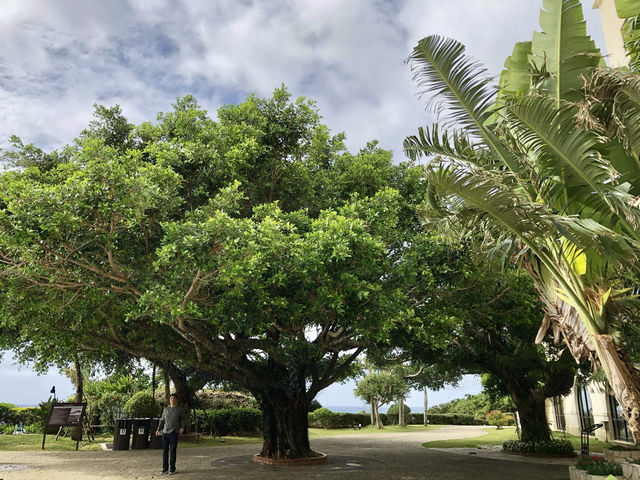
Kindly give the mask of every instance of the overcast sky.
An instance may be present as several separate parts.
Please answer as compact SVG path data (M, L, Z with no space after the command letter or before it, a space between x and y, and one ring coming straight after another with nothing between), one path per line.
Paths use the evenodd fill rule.
M268 97L283 82L294 96L304 96L316 100L324 121L334 133L345 131L349 148L355 152L371 139L379 139L382 147L393 150L396 159L402 158L401 142L420 125L431 123L418 99L405 60L419 39L432 33L452 37L466 44L470 55L485 63L491 74L497 76L516 41L530 40L533 30L538 29L541 0L261 0L113 0L106 2L71 0L1 0L0 5L0 149L12 133L47 150L69 143L90 121L94 103L110 106L118 103L132 123L156 119L157 112L170 110L174 98L192 93L213 117L220 104L240 102L250 93ZM1 402L34 403L30 398L42 399L41 390L48 394L48 379L41 385L24 369L18 373L6 356L0 367ZM605 49L600 20L590 0L583 2L589 32L601 49ZM338 387L335 399L325 400L329 404L353 404Z

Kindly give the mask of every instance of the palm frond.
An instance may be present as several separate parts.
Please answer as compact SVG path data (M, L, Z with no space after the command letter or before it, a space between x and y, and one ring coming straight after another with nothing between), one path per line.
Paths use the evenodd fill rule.
M427 177L440 192L449 194L447 200L450 211L460 211L466 209L483 212L501 229L518 238L536 251L535 255L546 255L557 260L557 254L548 251L549 241L564 237L581 250L594 249L613 265L620 265L625 262L633 263L640 249L640 245L633 242L626 236L618 233L592 220L556 214L545 204L530 201L525 194L514 189L504 183L504 174L480 170L469 165L449 164L429 169Z
M407 137L404 141L403 145L405 154L412 160L416 160L424 156L437 155L460 160L467 160L473 158L476 154L475 146L463 132L457 131L450 132L448 131L440 132L440 128L438 124L434 124L431 128L427 127L419 127L418 134Z
M553 99L535 96L529 96L518 100L507 107L506 118L511 131L518 140L535 160L540 184L539 190L549 205L553 205L565 213L575 213L588 206L602 218L610 217L614 223L618 220L630 225L632 230L637 230L640 226L640 210L631 208L632 196L623 188L617 188L618 172L609 161L601 156L597 150L598 138L595 134L576 128L574 124L575 109L562 101L559 109Z
M494 103L496 89L486 69L476 61L465 56L465 46L458 41L434 35L421 39L407 60L419 89L420 98L427 95L433 98L427 105L433 108L445 125L454 123L469 130L478 136L482 136L481 128L489 115L486 109Z
M585 98L580 104L580 114L578 119L582 128L589 130L593 129L607 136L618 140L624 147L629 154L628 158L621 157L619 166L616 165L622 176L629 175L634 178L640 178L640 163L638 159L640 152L640 78L637 74L618 69L598 69L591 75L584 80Z

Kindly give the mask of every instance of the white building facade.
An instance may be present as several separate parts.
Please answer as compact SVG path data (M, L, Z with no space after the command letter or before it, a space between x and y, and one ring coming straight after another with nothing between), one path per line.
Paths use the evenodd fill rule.
M546 400L547 418L553 431L564 432L579 436L582 430L587 429L597 424L603 425L594 431L594 436L599 440L615 443L626 444L633 444L633 438L627 427L627 423L622 416L621 410L614 396L609 393L604 385L600 383L594 382L585 386L576 384L569 395L550 398Z

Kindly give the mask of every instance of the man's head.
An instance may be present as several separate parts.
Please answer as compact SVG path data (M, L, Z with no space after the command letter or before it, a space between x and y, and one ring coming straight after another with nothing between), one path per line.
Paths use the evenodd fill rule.
M171 408L172 407L176 407L178 404L178 398L177 394L173 393L170 396L169 400Z

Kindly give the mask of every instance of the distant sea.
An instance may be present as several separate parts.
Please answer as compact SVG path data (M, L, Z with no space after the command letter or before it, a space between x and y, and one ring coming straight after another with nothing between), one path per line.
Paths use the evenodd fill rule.
M354 413L358 413L362 411L369 413L370 411L370 406L368 405L353 406L353 405L323 405L322 406L334 412ZM424 407L410 406L412 413L422 413ZM380 413L385 413L388 409L389 405L384 405L386 406L380 407Z

